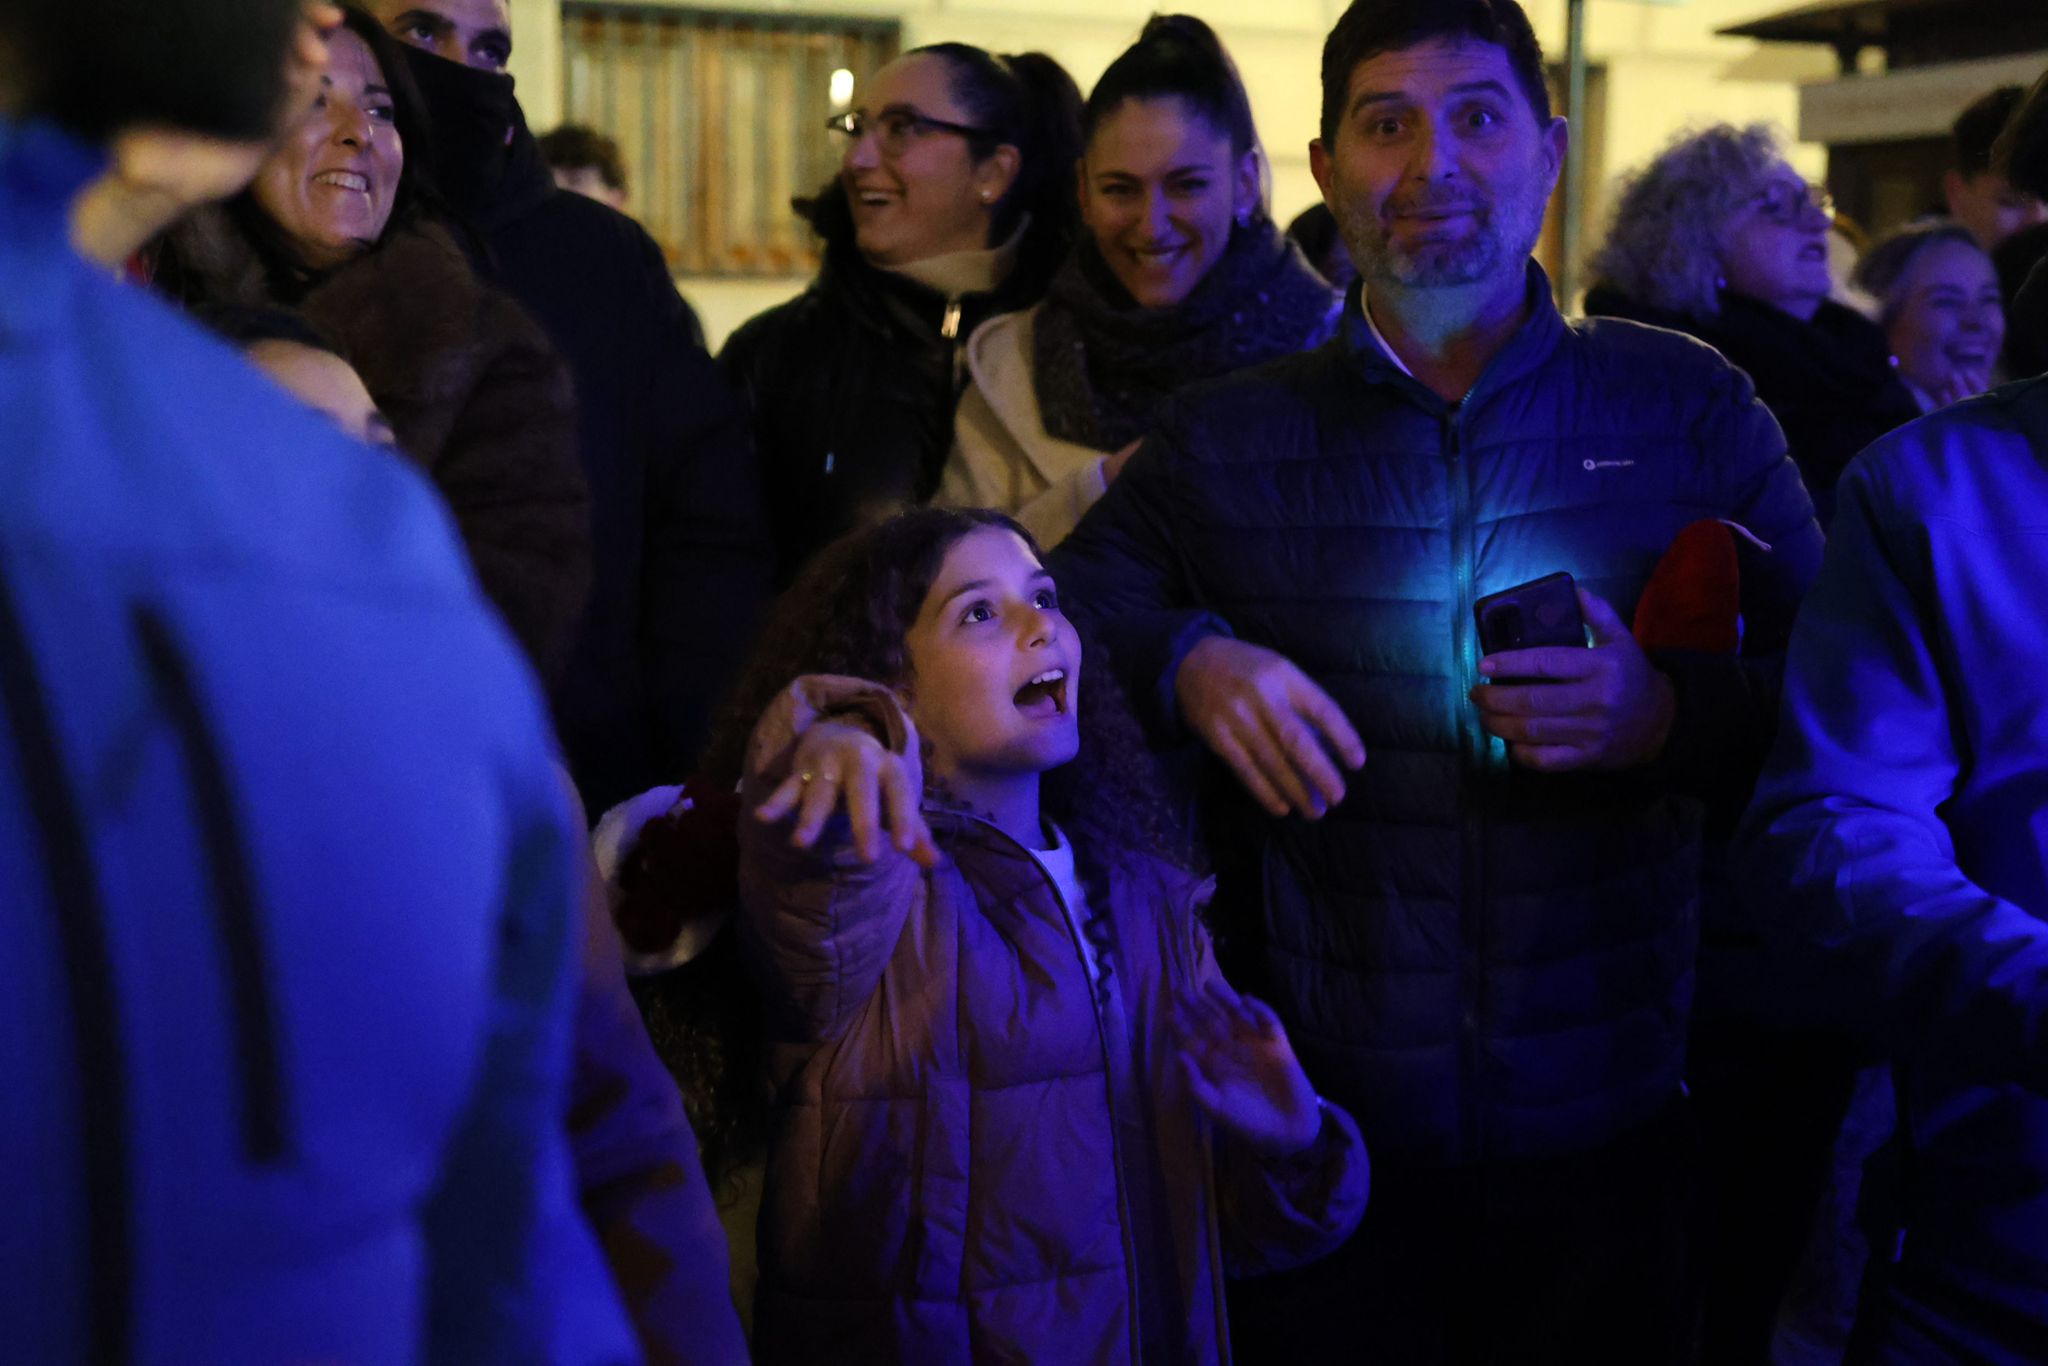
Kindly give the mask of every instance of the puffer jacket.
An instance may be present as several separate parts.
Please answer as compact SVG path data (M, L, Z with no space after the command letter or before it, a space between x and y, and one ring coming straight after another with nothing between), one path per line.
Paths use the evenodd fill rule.
M870 868L788 846L787 828L742 818L742 939L766 983L778 1104L761 1225L757 1361L1137 1363L1146 1360L1216 1362L1227 1358L1222 1277L1286 1268L1333 1250L1355 1228L1367 1194L1365 1152L1349 1116L1329 1106L1318 1141L1301 1157L1266 1162L1212 1133L1174 1078L1166 1002L1214 973L1190 878L1154 861L1128 857L1111 874L1112 971L1099 1001L1057 889L1025 849L980 819L930 811L944 864L927 873L893 850ZM744 803L751 810L787 774L792 738L814 718L856 707L901 756L917 755L916 733L881 688L846 680L801 680L770 709L756 732ZM1157 1169L1152 1206L1170 1235L1171 1300L1185 1311L1179 1348L1140 1342L1132 1191L1119 1171ZM1148 1115L1119 1114L1114 1095L1133 1094L1131 1068ZM1152 1151L1134 1155L1119 1145L1149 1131ZM1115 1019L1129 1022L1118 1047Z
M577 843L537 688L467 569L444 510L416 470L349 441L187 320L68 250L68 205L105 159L49 128L0 123L0 761L0 1076L8 1101L0 1110L0 1357L17 1362L623 1363L639 1357L574 1195L567 1140Z
M801 296L749 320L726 341L718 362L752 412L756 450L776 549L778 582L785 586L816 551L846 532L903 508L928 501L937 488L953 437L955 410L967 380L963 351L973 330L996 314L1029 306L1044 289L1044 271L1022 260L996 292L954 298L865 262L857 248L841 192L835 184L813 212L827 245L819 276Z
M1174 727L1173 678L1189 647L1220 630L1285 654L1336 698L1371 755L1341 804L1318 823L1246 814L1218 825L1260 833L1221 909L1246 920L1269 992L1316 1084L1356 1113L1382 1164L1459 1165L1581 1152L1647 1121L1678 1095L1696 942L1704 801L1738 803L1766 745L1783 635L1819 555L1820 535L1779 431L1740 373L1698 342L1627 322L1566 323L1532 262L1525 321L1458 405L1448 404L1398 368L1373 337L1353 291L1341 336L1326 347L1192 390L1050 561L1067 607L1109 641L1132 697L1152 699L1155 726ZM1474 599L1560 569L1627 615L1679 529L1708 517L1733 518L1775 547L1744 585L1745 656L1656 656L1675 683L1679 713L1663 757L1637 771L1546 776L1510 767L1467 697L1479 680Z
M1740 886L1771 915L1786 960L1799 969L1800 1003L1892 1051L1905 1150L1903 1254L1867 1324L1874 1363L2037 1363L2048 1348L2048 628L2048 380L2013 385L1921 420L1873 445L1845 474L1825 563L1791 640L1780 735L1738 843Z

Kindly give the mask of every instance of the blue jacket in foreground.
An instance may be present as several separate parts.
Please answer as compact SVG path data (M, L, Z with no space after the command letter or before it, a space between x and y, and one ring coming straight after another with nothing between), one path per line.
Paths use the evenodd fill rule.
M1887 1043L1895 1054L1902 1133L1909 1141L1903 1258L1887 1298L1875 1306L1881 1363L2037 1363L2048 1359L2048 381L2034 379L1935 414L1877 441L1843 476L1826 562L1791 639L1780 736L1744 827L1739 870L1746 893L1776 906L1783 947L1805 971L1808 1002Z
M592 1363L638 1359L571 1189L565 1126L576 877L565 803L535 686L470 575L445 510L406 464L356 446L156 300L86 264L68 250L66 208L99 159L48 128L0 124L0 1088L0 1355L11 1361Z
M1051 561L1069 610L1099 626L1133 694L1170 716L1177 665L1202 632L1222 629L1288 656L1333 695L1363 737L1371 756L1342 803L1319 822L1263 819L1256 887L1222 896L1261 904L1267 986L1312 1079L1354 1114L1382 1164L1464 1165L1585 1150L1648 1120L1678 1097L1697 935L1703 796L1747 791L1774 712L1777 653L1821 547L1808 500L1776 426L1741 373L1694 340L1622 321L1565 322L1532 263L1526 321L1457 406L1400 371L1369 333L1354 291L1339 339L1190 392ZM1740 521L1774 547L1744 585L1750 657L1660 658L1677 683L1679 718L1663 760L1635 773L1546 776L1509 768L1467 698L1477 680L1476 597L1564 569L1627 617L1664 550L1686 524L1716 516Z

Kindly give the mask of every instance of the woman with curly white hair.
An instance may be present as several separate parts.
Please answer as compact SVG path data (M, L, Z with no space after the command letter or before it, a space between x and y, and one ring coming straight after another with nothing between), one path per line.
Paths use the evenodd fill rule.
M1879 326L1832 299L1826 239L1834 218L1826 195L1791 169L1771 129L1718 124L1684 135L1625 182L1607 239L1590 263L1597 283L1586 299L1587 313L1621 316L1690 333L1714 346L1747 372L1783 429L1824 524L1832 510L1834 484L1843 466L1870 441L1919 414L1918 405L1894 372L1889 344Z

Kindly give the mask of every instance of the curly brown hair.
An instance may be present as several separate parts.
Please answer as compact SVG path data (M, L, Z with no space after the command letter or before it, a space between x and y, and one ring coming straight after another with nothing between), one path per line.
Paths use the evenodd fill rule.
M749 735L775 696L802 674L836 673L897 686L914 683L906 638L947 555L956 543L975 530L994 527L1015 533L1041 561L1044 553L1030 534L1009 516L993 510L926 507L905 512L841 538L819 554L775 606L703 760L703 776L721 785L739 781ZM1077 759L1045 775L1041 801L1046 815L1069 835L1080 853L1107 856L1112 849L1148 854L1187 869L1194 862L1163 793L1157 765L1096 640L1082 635L1083 659L1095 662L1079 695Z

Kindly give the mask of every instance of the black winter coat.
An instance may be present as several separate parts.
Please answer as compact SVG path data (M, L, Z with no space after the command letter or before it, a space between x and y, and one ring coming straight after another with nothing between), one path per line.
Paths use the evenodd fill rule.
M1448 404L1394 366L1370 335L1353 292L1340 337L1326 346L1187 391L1079 529L1050 556L1068 608L1098 628L1132 696L1171 706L1173 676L1191 643L1216 629L1282 652L1332 694L1364 738L1370 757L1343 802L1318 823L1245 816L1264 836L1252 873L1221 893L1259 915L1268 990L1312 1079L1358 1117L1382 1162L1455 1166L1584 1151L1647 1121L1678 1095L1693 971L1704 799L1740 789L1761 761L1791 609L1816 567L1821 538L1781 435L1741 374L1692 340L1622 322L1566 324L1532 264L1528 320L1458 405ZM1475 597L1562 569L1628 616L1657 562L1682 527L1711 516L1738 519L1777 548L1744 587L1750 657L1660 657L1678 692L1678 718L1662 759L1638 771L1547 776L1509 767L1466 696L1478 681Z
M1706 321L1650 308L1608 287L1596 286L1585 299L1588 314L1615 316L1687 333L1708 343L1749 375L1759 398L1777 419L1825 528L1832 515L1835 483L1850 460L1878 437L1922 415L1917 402L1896 373L1883 329L1854 310L1828 300L1808 322L1734 291L1721 291L1721 315Z
M1020 265L997 291L950 300L937 291L868 264L855 246L840 190L834 185L812 215L827 244L819 276L801 296L752 318L727 340L719 363L751 408L763 486L772 491L769 513L776 547L778 581L785 586L816 551L846 532L933 496L954 438L954 414L967 380L962 350L974 329L995 314L1030 306L1044 292L1045 272Z
M689 770L744 659L771 587L771 554L745 413L698 340L696 322L676 291L660 249L636 222L603 204L557 188L511 95L509 81L409 48L405 52L434 117L438 185L483 240L478 269L525 307L562 353L575 382L577 446L590 490L596 570L589 609L553 704L572 772L592 813L659 782L674 782Z

